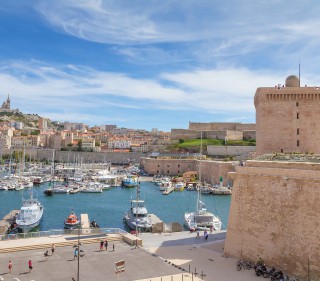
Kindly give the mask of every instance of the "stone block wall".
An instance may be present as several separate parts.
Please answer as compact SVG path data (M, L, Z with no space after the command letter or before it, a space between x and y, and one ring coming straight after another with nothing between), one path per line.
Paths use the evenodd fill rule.
M218 184L220 176L223 176L223 185L231 185L232 181L228 175L229 172L234 171L238 163L236 162L213 161L207 160L200 161L195 159L163 159L147 158L143 157L140 162L140 166L150 175L165 175L172 176L181 175L186 172L190 171L194 171L201 172L201 180L211 184Z
M247 154L251 152L255 152L256 148L255 146L222 146L208 145L207 147L207 151L208 155L217 156L237 156Z
M268 162L248 161L244 167L237 167L235 172L228 175L233 179L233 190L224 255L256 261L260 256L268 266L274 266L291 275L299 277L301 280L305 280L308 273L308 262L311 280L320 280L320 269L319 265L320 255L320 187L320 164L308 163Z

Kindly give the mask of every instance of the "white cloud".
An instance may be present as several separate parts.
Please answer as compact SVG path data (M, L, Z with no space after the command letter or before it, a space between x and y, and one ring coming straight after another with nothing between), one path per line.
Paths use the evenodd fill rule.
M18 104L19 110L45 114L53 116L68 117L73 115L78 117L82 115L81 120L87 119L83 116L100 116L105 108L107 113L111 107L119 110L134 109L144 110L151 108L165 110L183 111L187 109L194 110L201 110L208 113L237 111L250 114L254 111L253 98L256 88L260 86L268 86L272 87L276 84L279 76L275 73L252 72L247 69L237 69L233 68L225 69L198 70L194 71L177 73L165 73L151 80L132 78L124 74L97 71L93 69L76 66L71 67L71 75L69 71L70 66L62 67L46 65L35 62L25 63L20 62L6 63L0 75L0 82L3 90L12 96L13 104ZM86 111L92 111L89 115Z

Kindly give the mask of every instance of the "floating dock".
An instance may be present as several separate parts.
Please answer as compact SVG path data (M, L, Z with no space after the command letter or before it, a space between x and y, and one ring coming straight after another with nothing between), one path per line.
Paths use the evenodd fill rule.
M214 195L231 195L232 193L231 189L230 189L226 187L215 187L217 188L212 188L210 193Z

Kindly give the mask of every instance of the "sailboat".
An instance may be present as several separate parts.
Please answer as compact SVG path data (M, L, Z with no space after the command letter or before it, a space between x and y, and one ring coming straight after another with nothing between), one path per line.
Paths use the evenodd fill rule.
M205 204L201 201L201 195L200 188L198 188L197 193L197 198L196 211L192 212L188 212L184 214L184 219L185 223L189 230L199 230L212 229L220 232L222 223L219 217L210 212L205 208ZM200 159L199 166L199 179L201 185L201 161ZM202 131L201 133L200 155L202 155Z
M49 183L49 188L44 191L44 194L48 196L52 196L54 192L53 187L52 188L51 184L54 185L54 173L55 167L54 163L55 159L55 150L53 149L52 159L51 176L51 181Z

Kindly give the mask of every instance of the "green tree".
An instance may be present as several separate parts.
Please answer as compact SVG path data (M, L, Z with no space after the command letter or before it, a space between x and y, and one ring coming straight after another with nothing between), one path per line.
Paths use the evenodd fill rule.
M83 149L82 144L82 140L81 138L78 142L77 149L78 151L82 151Z

